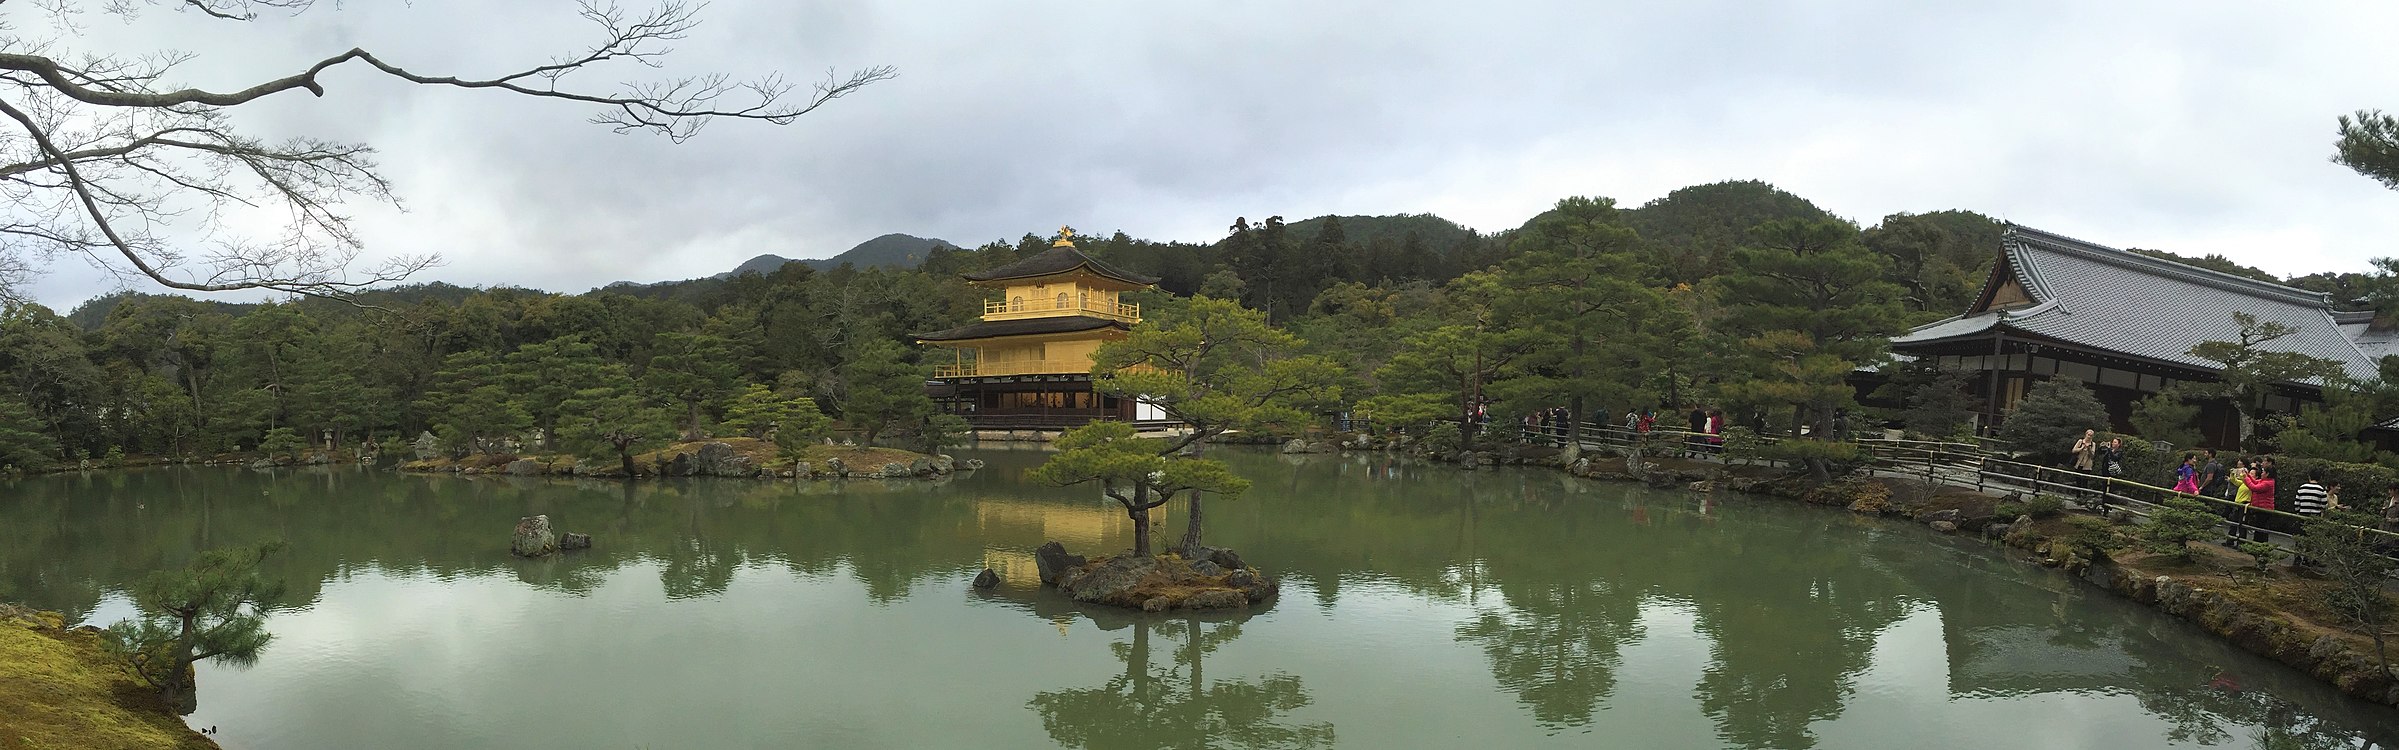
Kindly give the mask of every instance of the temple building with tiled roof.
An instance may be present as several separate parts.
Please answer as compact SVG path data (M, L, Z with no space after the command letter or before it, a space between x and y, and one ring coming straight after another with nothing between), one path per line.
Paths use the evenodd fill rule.
M1961 315L1915 328L1890 342L1894 354L1936 361L1944 368L1979 373L1987 426L2014 408L2031 382L2058 377L2076 378L2092 386L2118 430L2126 430L2133 402L2179 381L2217 381L2217 364L2188 354L2196 343L2239 340L2235 312L2287 325L2293 332L2262 345L2267 350L2297 352L2338 362L2353 377L2374 378L2380 355L2399 352L2399 339L2369 326L2370 314L2338 311L2327 294L2213 271L2011 224L2004 233L2001 253L1976 302ZM2198 425L2210 445L2230 446L2241 430L2228 406L2205 405ZM2320 399L2320 382L2281 383L2267 407L2278 412L2295 411L2299 402Z
M1066 428L1101 419L1135 420L1155 417L1134 401L1096 392L1092 386L1092 356L1103 342L1123 339L1140 318L1140 306L1123 301L1122 294L1152 287L1159 279L1125 271L1086 255L1075 247L1071 228L1062 228L1060 236L1046 252L999 267L961 275L975 286L999 290L1000 299L986 301L981 319L965 326L914 335L918 343L951 349L950 363L937 366L931 391L941 402L980 429Z

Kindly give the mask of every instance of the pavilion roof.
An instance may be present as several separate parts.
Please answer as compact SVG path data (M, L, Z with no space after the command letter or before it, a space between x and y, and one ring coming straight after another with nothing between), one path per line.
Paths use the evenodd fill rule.
M2334 311L2327 294L2213 271L2011 224L2003 234L2003 253L1974 311L1918 327L1892 340L1894 349L1990 335L2005 331L2210 371L2219 369L2217 363L2188 354L2193 345L2209 341L2238 341L2240 330L2232 315L2237 312L2286 325L2294 333L2263 344L2266 350L2296 352L2339 362L2352 377L2371 378L2376 372L2374 360L2351 335L2367 328ZM2010 277L2020 283L2033 304L2008 309L1987 309L1996 287Z

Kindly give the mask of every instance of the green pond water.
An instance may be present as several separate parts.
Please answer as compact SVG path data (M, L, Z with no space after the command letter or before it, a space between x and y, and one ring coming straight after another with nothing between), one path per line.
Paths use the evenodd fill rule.
M2349 700L2293 671L2228 647L2186 625L2001 556L1979 542L1796 504L1583 481L1545 470L1464 471L1379 458L1216 451L1257 484L1248 496L1211 504L1209 536L1284 579L1280 600L1241 616L1196 617L1081 610L1037 585L1029 552L1049 538L1082 552L1128 547L1128 522L1093 492L1036 487L1023 478L1040 451L981 450L988 468L940 482L585 481L407 476L345 468L298 470L170 469L45 477L0 485L0 596L102 623L126 616L128 582L208 548L281 538L291 546L270 568L291 590L268 623L277 641L249 670L203 666L195 726L216 726L227 748L1420 748L1917 748L2378 747L2399 740L2399 712ZM518 517L538 512L597 539L596 549L536 562L510 558L507 533ZM1006 581L989 595L967 585L986 566Z

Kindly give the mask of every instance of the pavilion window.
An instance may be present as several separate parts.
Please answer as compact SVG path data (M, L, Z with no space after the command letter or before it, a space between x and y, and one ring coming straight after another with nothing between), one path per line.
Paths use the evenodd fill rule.
M1021 296L1016 296L1010 299L1009 308L1010 312L1020 312L1024 310L1025 298Z
M1066 292L1059 292L1056 298L1056 309L1069 309L1069 294Z

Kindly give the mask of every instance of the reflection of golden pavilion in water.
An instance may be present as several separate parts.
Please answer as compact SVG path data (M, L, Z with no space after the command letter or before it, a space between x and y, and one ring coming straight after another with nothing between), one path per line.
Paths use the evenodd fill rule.
M1060 541L1068 550L1086 554L1101 554L1125 546L1132 533L1131 519L1113 501L1076 504L1009 498L985 498L976 503L977 524L986 541L985 564L1012 585L1038 586L1038 576L1031 550L1050 540ZM1154 525L1167 517L1163 507L1150 510Z
M1121 340L1140 319L1140 306L1121 301L1123 293L1151 288L1159 279L1124 271L1085 255L1074 246L1072 228L1063 228L1049 251L997 268L962 275L974 286L1003 290L1000 300L986 301L979 323L914 336L921 343L953 349L953 363L938 366L930 392L949 412L961 415L978 428L999 429L1058 428L1076 426L1096 420L1162 419L1134 401L1094 391L1090 372L1093 355L1103 342Z

